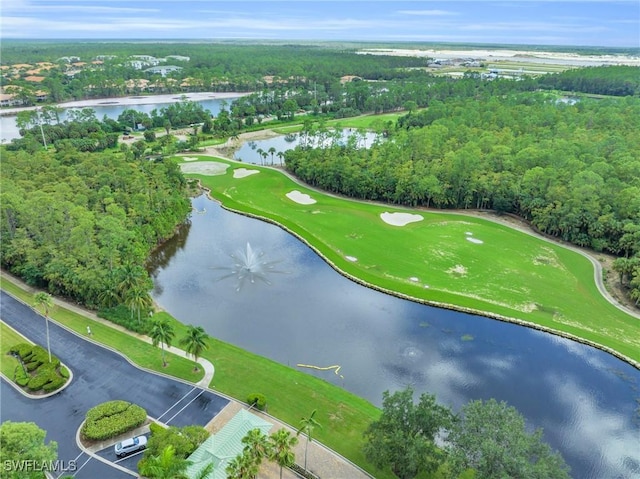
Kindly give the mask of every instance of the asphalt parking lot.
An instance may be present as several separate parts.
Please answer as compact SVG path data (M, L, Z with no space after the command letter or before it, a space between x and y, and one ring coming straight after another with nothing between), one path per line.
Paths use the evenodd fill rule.
M148 415L170 425L180 426L191 425L205 425L230 401L212 392L177 380L143 371L133 366L118 354L97 345L51 322L49 326L51 350L74 373L73 381L66 389L51 397L43 399L30 399L19 393L3 380L0 385L0 421L32 421L47 432L46 441L53 440L58 443L58 458L65 464L73 464L67 472L59 471L54 476L72 475L79 479L107 478L112 479L128 478L132 476L83 453L76 443L76 433L84 419L87 410L102 402L118 399L125 400L139 405L146 409ZM45 319L28 307L2 291L0 295L0 318L35 343L46 346ZM130 459L133 472L138 461L133 457L124 461L128 466Z

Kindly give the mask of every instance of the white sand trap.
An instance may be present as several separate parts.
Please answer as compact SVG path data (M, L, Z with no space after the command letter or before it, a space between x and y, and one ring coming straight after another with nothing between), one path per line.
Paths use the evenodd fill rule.
M199 159L196 157L183 156L185 157L181 157L183 161L189 162L192 161L196 161Z
M418 282L419 280L419 278L415 277L410 277L409 280L413 282Z
M401 213L391 213L385 212L380 214L381 219L386 223L395 226L404 226L410 223L415 222L421 221L425 218L419 214Z
M483 241L476 238L470 237L466 237L467 240L473 243L478 244L482 244L483 242Z
M229 166L230 165L218 162L208 161L203 162L181 164L180 167L183 173L187 173L198 174L209 176L224 175Z
M474 234L471 232L466 232L465 234L468 236L472 236Z
M236 178L242 178L261 172L258 170L242 168L238 168L233 170L233 177Z
M357 262L357 258L352 256L345 256L345 258L349 261L353 262Z
M297 190L294 190L286 194L287 197L293 201L300 204L307 205L316 203L316 200L310 197L308 194L302 193Z

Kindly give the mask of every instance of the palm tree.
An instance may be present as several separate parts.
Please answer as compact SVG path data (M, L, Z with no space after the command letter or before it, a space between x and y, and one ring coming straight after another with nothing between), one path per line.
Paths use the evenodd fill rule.
M259 468L263 458L268 457L270 454L268 438L260 429L256 428L249 431L242 439L242 443L245 444L244 452L254 459L254 461Z
M162 351L163 368L167 366L165 356L164 345L170 347L175 334L173 326L165 319L159 320L153 321L149 335L151 337L153 346L161 345Z
M295 460L295 454L293 451L293 447L298 443L298 439L287 430L282 428L269 436L270 450L269 459L275 461L280 467L280 479L282 479L282 472L284 466L288 467L294 464Z
M274 162L273 159L274 155L276 152L276 148L272 146L268 150L268 152L271 156L271 164L272 166Z
M153 456L146 458L139 471L141 475L151 479L189 479L185 472L191 462L176 455L175 447L169 443L162 451L159 456Z
M194 357L195 364L194 371L198 371L198 359L204 350L208 349L207 341L209 337L205 331L201 326L197 326L189 325L187 331L186 336L180 340L180 345L184 346L186 351Z
M262 148L258 148L256 151L260 156L262 158L266 158L266 153ZM263 164L263 162L261 159L261 164Z
M54 304L52 297L48 294L44 292L39 292L34 295L34 303L37 309L39 307L44 310L45 321L46 327L46 336L48 355L50 364L52 359L51 354L50 344L49 325L49 317L48 319L49 310L53 308Z
M251 456L245 452L237 456L229 462L226 468L227 479L250 479L255 477L258 472L258 467Z
M303 417L300 422L300 427L297 432L297 436L298 434L303 433L307 436L307 440L305 446L304 466L305 472L307 469L307 451L309 442L312 442L311 434L316 426L317 427L322 428L322 426L314 417L317 411L314 409L309 417Z
M144 309L150 308L152 303L147 290L140 286L134 286L126 291L125 296L125 304L129 307L131 312L131 316L133 317L133 312L137 310L138 321L138 325L141 320L141 311L144 307Z

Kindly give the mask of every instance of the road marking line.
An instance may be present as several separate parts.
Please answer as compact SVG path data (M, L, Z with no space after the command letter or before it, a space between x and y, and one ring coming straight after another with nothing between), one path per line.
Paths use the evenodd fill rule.
M192 403L202 395L205 391L203 388L198 395L190 401L173 416L168 420L166 421L166 425L167 424L177 416Z
M186 398L192 392L198 388L194 387L193 388L177 401L163 413L163 414L156 418L156 420L161 421L159 420L163 417L170 411Z

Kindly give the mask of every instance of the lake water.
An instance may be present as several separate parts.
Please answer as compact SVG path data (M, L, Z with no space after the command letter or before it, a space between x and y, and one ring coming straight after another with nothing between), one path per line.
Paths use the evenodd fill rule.
M235 153L233 158L239 161L255 164L280 164L280 159L277 155L278 152L284 152L297 146L305 143L316 147L316 143L327 145L331 144L331 140L318 140L301 138L300 134L288 136L283 135L267 139L244 142L240 148ZM366 132L361 133L353 129L343 129L340 138L338 142L346 144L351 137L357 146L367 148L371 146L378 137L376 133ZM259 153L259 148L268 153L266 158ZM273 156L267 152L273 147L275 152Z
M120 114L127 109L132 109L149 114L155 109L159 110L179 101L179 96L176 96L176 101L170 102L154 103L137 105L107 105L109 104L87 107L95 110L95 115L98 120L102 120L105 115L111 119L117 119ZM0 116L0 141L4 143L20 137L19 131L16 125L16 116ZM235 98L229 98L225 99L219 99L201 100L197 101L205 110L209 110L213 116L217 115L221 109L224 103L230 105ZM61 114L61 121L64 121L67 117L68 110L77 110L83 108L65 108Z
M326 380L380 405L383 391L394 391L411 384L417 392L435 393L439 401L457 410L469 400L495 398L515 406L526 418L529 426L544 429L544 438L565 457L576 479L640 478L640 418L639 414L640 372L633 367L599 350L545 333L481 317L425 306L368 289L341 276L299 240L273 225L229 212L203 196L193 199L194 212L190 224L157 252L150 266L154 280L153 298L166 310L184 323L203 326L210 335ZM262 271L257 271L253 283L241 265L249 242L254 263L263 263ZM300 364L322 367L340 366L339 370L320 371L296 366Z

